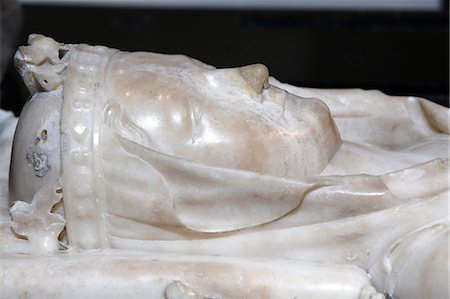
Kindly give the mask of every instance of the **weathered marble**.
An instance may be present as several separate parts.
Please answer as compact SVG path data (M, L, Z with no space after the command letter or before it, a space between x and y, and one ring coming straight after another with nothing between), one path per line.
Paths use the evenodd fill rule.
M3 187L0 233L1 277L6 297L102 298L141 297L166 298L384 298L384 294L397 298L448 298L449 110L424 99L412 97L390 97L376 91L348 90L324 90L294 87L270 77L267 68L261 64L229 69L217 69L185 56L138 52L129 53L98 46L61 44L40 35L31 35L28 46L20 47L15 57L18 69L33 96L24 108L17 126L11 162L8 216L6 191ZM41 285L49 279L65 287Z

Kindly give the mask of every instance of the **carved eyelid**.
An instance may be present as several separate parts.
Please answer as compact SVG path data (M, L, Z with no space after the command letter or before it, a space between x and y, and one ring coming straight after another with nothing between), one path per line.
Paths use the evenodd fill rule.
M122 136L126 131L126 137L128 137L132 140L142 145L151 147L153 144L152 138L142 129L132 121L128 115L120 106L116 101L114 103L107 105L104 110L104 123L113 129L117 132L121 132Z

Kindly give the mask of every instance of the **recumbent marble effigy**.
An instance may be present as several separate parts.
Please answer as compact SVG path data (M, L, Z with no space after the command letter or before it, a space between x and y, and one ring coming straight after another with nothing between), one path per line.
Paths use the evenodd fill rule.
M448 270L449 110L422 98L387 96L377 91L347 90L325 90L296 87L276 81L262 64L220 70L185 56L140 52L130 53L99 46L62 44L42 35L30 35L28 46L20 47L15 56L16 65L32 96L21 113L13 141L8 191L3 184L0 235L2 298L199 298L385 298L448 298ZM4 156L11 150L12 130L3 130Z

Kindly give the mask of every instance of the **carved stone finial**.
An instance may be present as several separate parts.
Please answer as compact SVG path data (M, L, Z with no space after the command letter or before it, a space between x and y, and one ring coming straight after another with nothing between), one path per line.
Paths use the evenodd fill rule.
M53 213L52 209L62 198L62 190L59 183L55 185L47 185L41 188L35 195L31 204L21 201L16 201L9 211L13 220L11 226L15 233L28 239L32 248L34 253L52 253L59 250L59 244L58 237L64 228L65 224L64 218L60 215Z

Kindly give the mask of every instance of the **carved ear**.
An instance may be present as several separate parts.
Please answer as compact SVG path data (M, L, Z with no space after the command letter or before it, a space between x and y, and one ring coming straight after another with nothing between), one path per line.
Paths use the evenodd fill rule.
M246 66L239 68L239 72L244 79L251 87L257 94L261 94L262 90L268 85L269 72L266 66L262 64L254 64Z
M319 183L284 180L277 178L246 171L206 166L163 154L142 146L115 134L115 137L124 150L145 160L163 176L173 200L177 216L183 225L190 229L201 232L226 232L264 224L274 220L288 213L300 205L306 193L316 186L328 184L324 181Z

